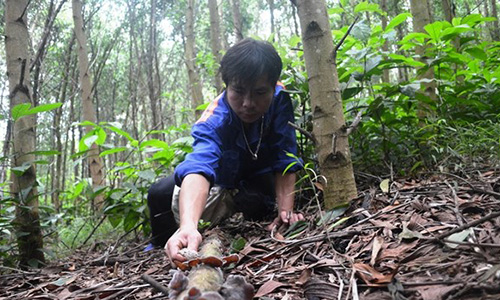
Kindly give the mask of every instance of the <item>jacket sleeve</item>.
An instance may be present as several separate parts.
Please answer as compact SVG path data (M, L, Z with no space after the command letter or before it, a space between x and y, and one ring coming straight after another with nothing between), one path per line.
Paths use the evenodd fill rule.
M204 176L209 181L211 186L214 184L216 171L219 166L219 160L221 156L221 142L219 136L209 122L196 123L192 128L192 135L194 139L193 148L193 152L189 153L183 162L176 167L175 172L175 179L176 185L180 186L184 177L190 174L199 174Z
M297 150L297 144L295 130L292 126L288 125L288 121L294 123L294 116L293 107L289 95L285 92L281 91L275 99L277 101L276 105L276 109L274 112L272 127L272 135L271 150L274 155L273 171L281 173L291 164L296 163L286 171L288 173L295 172L302 168L302 160L297 158L298 153ZM294 157L289 156L288 153L292 153Z

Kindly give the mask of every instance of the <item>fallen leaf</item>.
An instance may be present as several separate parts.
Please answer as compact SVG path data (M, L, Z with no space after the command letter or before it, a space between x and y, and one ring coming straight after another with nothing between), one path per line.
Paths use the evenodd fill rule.
M385 179L380 183L380 187L381 189L384 193L388 193L389 191L389 187L390 179Z
M397 268L393 270L387 274L383 274L381 273L371 266L363 263L354 263L353 267L355 271L364 282L369 286L377 287L384 286L392 281L393 278L397 271Z
M272 280L270 280L262 285L257 292L254 297L257 298L267 295L276 289L282 286L286 285L286 284Z
M458 242L462 242L472 233L472 229L470 228L460 232L450 235L447 239L451 241ZM448 247L453 249L459 246L459 244L445 242L445 243Z
M460 284L454 284L456 285L447 286L441 285L443 286L435 286L424 288L419 288L418 291L420 294L422 298L422 300L428 300L443 299L443 298L446 294L460 286Z
M383 237L377 236L376 236L373 241L372 248L372 253L370 261L370 263L373 267L375 265L377 257L379 253L382 248L384 240Z
M306 269L304 270L303 270L299 278L296 283L299 285L303 285L304 284L308 281L310 280L312 272L311 269Z

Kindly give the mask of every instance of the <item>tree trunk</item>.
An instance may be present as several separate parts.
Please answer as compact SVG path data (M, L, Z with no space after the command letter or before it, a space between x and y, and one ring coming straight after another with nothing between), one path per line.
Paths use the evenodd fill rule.
M425 32L424 27L431 23L431 18L430 9L426 1L416 0L410 0L411 8L411 12L413 16L413 28L414 32ZM434 71L431 66L426 72L417 77L420 79L425 79L432 80L432 82L421 84L421 93L428 97L433 101L437 100L436 91L436 84L434 81ZM419 108L417 114L420 120L424 120L429 114L431 112L423 101L419 101L418 106ZM427 46L416 47L415 52L418 56L420 61L426 64L429 57L427 57L426 52Z
M327 184L323 191L326 209L331 209L339 204L345 203L356 197L357 193L348 141L348 136L346 132L343 108L336 64L333 58L334 51L332 38L325 0L298 0L297 4L302 33L305 60L311 98L311 108L314 127L313 133L317 140L316 150L321 174L326 178Z
M87 38L84 31L82 13L82 4L80 0L73 0L72 3L73 17L75 29L75 35L78 42L78 55L79 77L82 99L83 120L86 120L95 123L97 122L96 113L92 100L92 85L90 76L88 56L87 45ZM94 190L105 184L104 179L104 175L103 164L99 154L98 146L94 143L93 143L87 154L87 157L92 184ZM92 199L92 208L96 210L100 209L103 203L104 198L101 194ZM93 128L92 126L86 126L85 131L86 133L90 132Z
M443 10L445 17L446 21L450 22L451 23L453 18L455 17L454 6L452 2L452 0L442 0L442 4Z
M195 40L194 27L195 17L194 13L195 5L196 0L188 0L187 3L186 13L185 42L185 61L188 73L189 83L189 87L191 95L191 99L192 107L195 112L196 119L201 116L201 110L196 110L197 107L203 103L202 87L196 67L195 60L196 60L195 47Z
M152 124L151 129L158 129L161 127L159 115L158 103L158 99L156 90L156 86L154 74L154 62L156 47L156 0L151 0L150 20L149 37L149 44L147 56L147 80L151 110ZM153 138L159 139L159 134L152 134Z
M498 0L491 0L491 16L497 19L494 21L493 22L492 39L495 41L500 41L500 31L499 22L498 17L499 19L497 8L497 4Z
M389 69L384 69L383 72L382 77L382 81L386 83L390 83L389 73ZM386 15L382 15L381 17L382 29L385 30L387 26L387 17ZM381 0L380 4L381 8L382 11L387 12L387 0ZM387 41L385 41L382 47L382 48L385 53L389 53L389 49Z
M221 59L221 40L220 35L221 37L220 25L219 20L220 18L218 13L217 0L208 0L208 4L210 16L210 33L211 47L212 53L217 63L216 65L219 66ZM217 94L221 92L223 88L221 74L216 70L215 81L215 86Z
M234 27L234 33L236 37L237 42L243 39L242 22L242 20L240 8L240 4L239 0L230 0L232 9L232 15Z
M14 122L12 128L13 152L12 167L18 167L29 165L29 169L19 176L12 172L10 191L15 200L16 205L14 225L16 230L21 265L26 266L33 263L45 262L43 247L43 238L40 226L38 204L38 197L36 185L36 169L33 163L35 156L33 152L36 148L36 115L32 114L21 118ZM27 27L27 20L29 0L7 0L5 11L5 38L7 69L9 84L10 105L11 111L16 105L27 103L34 106L30 82L29 61L30 38Z
M276 40L274 36L275 35L277 34L275 26L275 22L274 11L275 7L274 0L267 0L269 6L270 16L271 30L271 34L273 34L273 41Z

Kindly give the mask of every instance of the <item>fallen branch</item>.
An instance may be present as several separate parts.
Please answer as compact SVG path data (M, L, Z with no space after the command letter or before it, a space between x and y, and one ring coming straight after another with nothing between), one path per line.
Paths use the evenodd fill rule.
M436 237L428 240L426 241L434 241L441 240L453 234L475 226L500 216L500 211L498 212L491 213L489 214L484 217L464 225L451 230Z
M169 289L161 284L150 276L146 274L143 274L141 277L142 279L153 287L157 290L163 293L164 295L168 296L169 294Z

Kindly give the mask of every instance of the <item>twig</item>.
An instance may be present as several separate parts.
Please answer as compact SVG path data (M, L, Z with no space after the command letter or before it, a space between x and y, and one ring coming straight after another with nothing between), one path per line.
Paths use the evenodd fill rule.
M169 292L169 289L161 284L150 276L146 274L143 274L141 277L144 281L148 283L157 290L168 296Z
M332 54L333 62L337 61L336 60L337 52L338 50L345 40L350 33L352 29L358 20L359 19L359 15L358 15L348 29L344 35L341 39L337 44L334 49Z
M91 237L92 237L95 232L100 226L103 223L107 216L105 215L103 215L103 216L99 222L93 229L89 235L86 239L82 244L82 246L86 244Z
M311 133L304 129L289 121L288 120L288 125L292 127L304 135L308 138L316 145L318 144L317 140Z
M444 239L444 242L449 243L467 246L477 247L490 248L499 248L500 250L500 244L482 243L475 243L465 242L453 241L448 239Z
M480 224L492 219L500 216L500 211L498 212L491 213L489 214L484 217L464 225L451 230L436 237L428 240L426 241L434 241L441 240L455 233L460 232L464 230Z
M364 112L363 110L360 110L357 114L355 118L349 127L347 127L346 132L347 137L349 135L356 130L359 125L362 118L362 116Z

